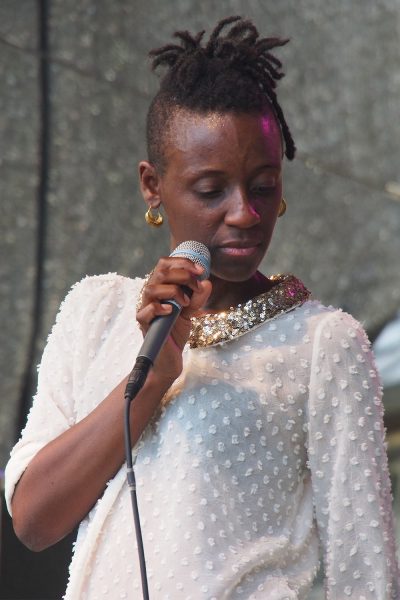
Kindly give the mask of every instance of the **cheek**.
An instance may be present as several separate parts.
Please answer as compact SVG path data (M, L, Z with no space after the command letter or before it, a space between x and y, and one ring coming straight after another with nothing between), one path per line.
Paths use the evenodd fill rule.
M277 195L272 198L270 198L266 201L264 203L260 202L256 209L261 218L263 225L268 229L273 229L275 223L280 209L282 196L279 192Z
M200 207L192 207L191 210L178 209L165 211L171 236L175 246L184 241L191 240L198 241L204 243L207 247L211 246L217 227L213 216L209 215L209 211L205 210Z
M279 209L281 199L283 194L283 188L282 181L280 181L276 188L274 192L274 199Z
M278 215L280 207L281 201L281 194L274 201L269 203L267 207L265 207L262 213L261 220L261 225L264 232L264 240L268 247L271 240L273 233L278 221Z
M282 195L283 197L282 183L280 183L276 188L274 191L273 197L271 199L271 204L270 208L271 212L277 215L279 211L281 205Z

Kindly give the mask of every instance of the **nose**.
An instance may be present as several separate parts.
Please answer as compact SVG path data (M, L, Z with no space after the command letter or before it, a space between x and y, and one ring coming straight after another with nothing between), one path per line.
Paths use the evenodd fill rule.
M225 224L236 228L245 229L252 227L260 222L260 216L256 209L252 204L244 190L238 189L227 198L227 204L228 204L225 215Z

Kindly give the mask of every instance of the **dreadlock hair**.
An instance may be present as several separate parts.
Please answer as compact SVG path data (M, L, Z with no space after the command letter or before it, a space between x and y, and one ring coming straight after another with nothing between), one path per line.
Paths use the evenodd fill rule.
M276 38L260 38L257 30L253 23L237 15L221 20L214 29L206 45L201 44L205 31L193 35L187 31L176 31L173 36L179 39L180 44L169 44L150 51L149 55L152 59L152 70L164 65L169 68L161 81L159 90L150 105L147 117L147 144L149 161L162 171L165 167L163 159L163 149L164 133L168 128L168 123L176 109L182 108L201 114L211 112L261 112L271 106L281 129L285 147L285 155L290 160L294 158L296 148L275 92L276 82L285 75L281 70L282 64L270 51L274 48L285 45L289 40ZM223 29L230 24L230 29L223 34Z

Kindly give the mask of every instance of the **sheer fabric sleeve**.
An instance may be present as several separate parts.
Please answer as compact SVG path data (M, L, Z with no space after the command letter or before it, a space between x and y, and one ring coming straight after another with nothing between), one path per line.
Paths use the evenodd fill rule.
M74 407L73 376L75 349L75 332L84 306L88 299L88 278L75 285L62 303L54 325L46 344L38 370L38 381L37 392L34 398L25 429L21 432L21 438L12 450L5 472L5 494L8 509L11 515L11 500L15 486L29 463L41 448L68 428L75 423Z
M350 316L336 310L325 317L316 332L310 384L308 444L309 464L312 476L315 511L324 557L326 580L326 597L330 600L343 600L349 598L360 600L386 600L400 597L399 573L395 547L391 490L384 439L382 393L369 342L361 325Z

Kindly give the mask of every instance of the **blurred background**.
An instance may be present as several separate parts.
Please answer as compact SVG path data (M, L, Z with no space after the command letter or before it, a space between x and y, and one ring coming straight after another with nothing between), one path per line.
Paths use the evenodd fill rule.
M144 130L146 110L157 85L157 77L150 73L147 51L168 42L174 29L210 30L218 19L235 13L252 18L263 35L290 37L292 42L278 52L287 73L279 88L279 98L299 150L295 161L285 166L285 195L289 209L279 221L272 247L264 262L264 273L294 272L320 300L344 308L362 321L371 337L384 384L388 449L400 540L400 192L400 3L396 0L338 0L334 2L279 0L202 0L146 0L0 0L0 306L2 326L0 330L0 469L4 469L10 450L23 426L36 384L36 367L59 305L70 286L85 275L113 271L128 275L144 275L159 255L169 253L165 228L154 232L144 224L144 206L138 190L136 164L145 155ZM59 599L65 586L72 537L39 555L25 551L13 535L2 500L1 569L1 599ZM322 600L321 573L312 595L313 600Z

